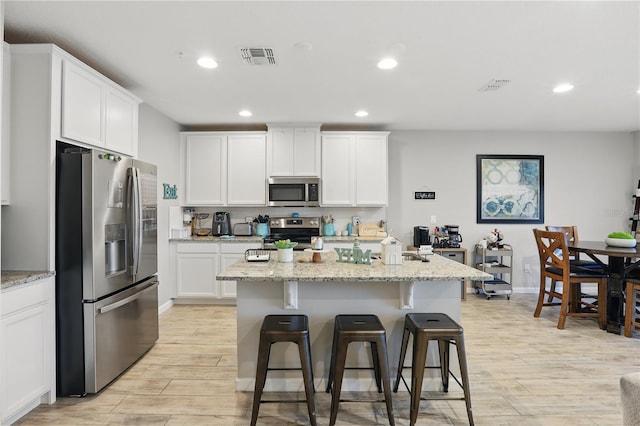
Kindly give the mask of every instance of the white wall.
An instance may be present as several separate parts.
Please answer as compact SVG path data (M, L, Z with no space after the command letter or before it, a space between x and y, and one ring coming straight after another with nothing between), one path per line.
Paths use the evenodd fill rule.
M505 234L505 242L512 245L514 250L514 291L538 291L538 257L531 229L551 225L578 225L580 239L601 240L609 233L616 230L629 231L633 200L632 196L638 181L640 138L637 134L617 132L607 133L479 132L397 131L390 134L389 152L390 170L390 203L387 209L388 227L395 229L394 235L406 245L412 242L413 225L435 226L430 224L430 215L436 215L438 225L457 224L464 239L462 246L468 249L470 257L475 243L496 227ZM545 179L545 224L507 225L476 224L476 154L509 154L544 155ZM415 201L412 194L417 190L436 191L436 200ZM524 263L531 265L531 273L524 274Z
M169 206L179 205L179 200L163 199L163 182L173 186L179 184L179 161L180 157L179 144L179 135L180 129L179 125L156 110L144 103L139 106L139 141L138 156L140 160L156 164L158 168L158 251L158 274L160 283L159 290L159 304L163 305L171 299L172 288L175 284L175 278L171 274L169 255Z

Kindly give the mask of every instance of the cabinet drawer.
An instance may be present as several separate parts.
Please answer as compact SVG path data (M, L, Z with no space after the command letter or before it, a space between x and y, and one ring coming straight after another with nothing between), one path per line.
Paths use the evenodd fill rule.
M219 243L177 243L177 253L218 253L219 249Z
M436 253L446 258L460 263L464 263L464 254L461 252L437 252L436 250Z
M33 283L21 285L2 293L1 302L1 311L3 317L31 306L39 305L48 302L53 292L54 278L45 278L45 279L34 281Z
M244 254L247 249L261 249L261 243L220 243L220 252L225 253Z

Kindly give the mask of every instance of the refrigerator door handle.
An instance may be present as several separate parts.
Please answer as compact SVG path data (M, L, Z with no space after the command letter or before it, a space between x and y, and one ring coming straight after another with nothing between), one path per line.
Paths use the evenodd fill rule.
M143 238L142 233L142 207L140 189L140 180L139 169L133 167L131 170L129 185L132 202L131 207L132 241L132 253L133 257L132 268L132 274L134 278L136 282L139 269L141 248Z
M156 281L154 283L134 294L130 296L118 301L100 308L98 310L99 313L102 314L109 312L127 304L143 296L147 292L151 289L158 285Z

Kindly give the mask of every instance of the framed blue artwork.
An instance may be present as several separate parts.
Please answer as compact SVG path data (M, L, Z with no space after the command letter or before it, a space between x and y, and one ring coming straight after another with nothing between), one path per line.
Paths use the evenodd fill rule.
M489 223L540 224L544 222L544 156L528 155L477 155L477 223Z

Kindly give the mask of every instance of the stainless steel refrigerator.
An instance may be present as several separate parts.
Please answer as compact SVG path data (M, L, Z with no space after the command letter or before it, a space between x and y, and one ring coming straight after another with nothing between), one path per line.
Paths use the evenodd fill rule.
M156 166L112 153L81 148L59 142L57 150L56 213L56 297L57 395L72 396L98 392L129 367L155 344L158 338L157 259L157 181Z

